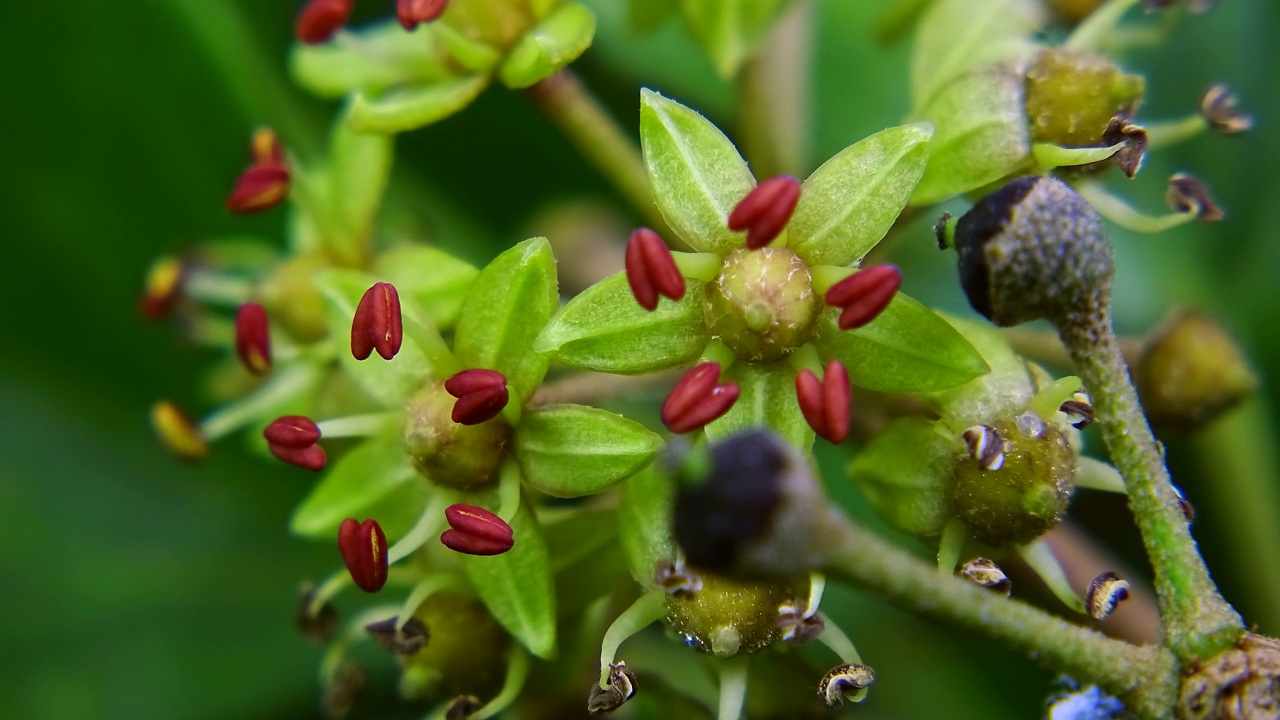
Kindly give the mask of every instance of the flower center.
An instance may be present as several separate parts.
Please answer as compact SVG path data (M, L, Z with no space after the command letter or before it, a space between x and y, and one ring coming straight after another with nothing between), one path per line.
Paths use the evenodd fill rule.
M722 341L743 360L763 362L781 359L808 340L821 307L821 300L813 289L810 271L803 261L789 249L767 247L759 250L738 249L726 256L720 273L708 289L704 304L705 316L712 335Z
M475 425L464 425L453 422L450 415L456 399L444 390L443 383L434 380L429 382L409 401L404 432L406 447L416 468L430 480L439 484L460 489L469 489L490 483L503 457L512 431L500 416Z

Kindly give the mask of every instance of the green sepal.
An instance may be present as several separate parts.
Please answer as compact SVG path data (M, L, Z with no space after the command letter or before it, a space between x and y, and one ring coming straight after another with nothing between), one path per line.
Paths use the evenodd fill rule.
M339 120L334 127L330 143L329 185L326 210L331 214L337 226L323 229L331 249L336 244L344 251L342 255L358 262L364 261L376 229L376 222L393 163L393 137L379 133L358 133L351 130L350 123Z
M1013 351L999 330L987 323L940 314L942 318L964 337L984 360L990 371L963 384L923 397L958 432L971 425L988 423L997 417L1024 407L1035 392L1025 364Z
M388 538L396 538L404 534L417 520L424 506L429 490L410 464L397 435L388 435L362 443L344 454L330 466L322 479L296 509L290 522L290 529L294 534L314 539L331 540L336 539L339 526L345 518L376 519Z
M722 255L743 245L744 235L728 230L727 220L734 207L756 185L753 176L731 141L712 123L695 111L648 89L641 89L641 138L644 157L655 201L668 224L688 245L701 252L714 252Z
M596 28L596 19L588 9L579 4L571 2L561 6L521 37L509 53L499 69L499 77L504 84L515 89L526 88L556 72L578 58L590 47Z
M824 362L837 358L847 367L852 385L878 391L900 393L915 393L941 390L967 382L990 370L981 356L963 336L929 308L899 292L881 314L868 325L848 331L840 331L836 323L840 312L837 308L826 308L818 322L814 342Z
M478 595L495 619L518 641L533 654L544 659L551 659L556 651L555 597L548 552L536 519L528 512L527 503L523 503L510 522L514 537L514 546L506 553L488 557L460 555L463 567Z
M465 299L457 325L454 350L463 367L492 369L502 373L521 398L530 398L546 373L549 359L533 351L535 340L559 307L555 259L546 238L531 238L502 253L480 272Z
M664 445L662 438L641 424L605 410L578 405L567 404L542 407L525 412L516 431L515 451L527 483L541 492L558 497L577 497L599 493L649 464Z
M655 463L624 481L618 508L618 520L620 540L634 579L646 589L655 588L654 572L659 560L674 560L676 551L672 533L672 516L674 504L674 484L668 475L660 470Z
M754 53L780 11L790 0L680 0L680 7L686 23L722 78L729 79L736 75L743 63Z
M537 339L535 349L566 365L582 369L622 374L637 374L686 365L699 357L708 340L702 301L705 284L686 278L686 295L676 303L662 297L655 311L649 312L640 306L632 294L624 273L620 272L593 285L572 299L552 320Z
M985 0L976 3L971 0L936 0L921 20L915 42L911 71L911 90L913 105L919 111L949 81L973 70L1029 57L1037 46L1030 39L1043 22L1044 13L1034 0Z
M438 328L449 328L456 322L466 294L480 271L472 265L438 248L407 244L391 248L379 254L374 262L373 274L379 278L392 283L402 298L410 298L427 312Z
M357 90L377 94L381 93L397 85L427 83L443 79L450 73L436 35L430 26L409 34L395 21L376 24L365 30L344 32L336 42L312 45L296 43L290 57L290 72L299 85L318 96L335 99L343 97Z
M438 121L461 110L471 103L489 83L488 75L467 76L443 78L437 81L398 88L381 95L373 95L362 92L356 95L348 115L348 122L353 130L361 132L397 133L416 129Z
M934 129L926 123L889 128L868 137L846 148L826 162L804 181L800 198L788 227L788 246L810 265L845 266L861 258L881 240L899 216L924 172L929 157L928 146Z
M366 273L349 270L331 269L316 274L314 282L324 299L332 341L337 344L336 354L344 371L359 388L383 407L400 408L408 397L412 396L432 373L432 369L421 349L414 342L403 342L399 352L389 362L375 355L363 361L357 360L352 356L347 342L357 306L364 293L378 281Z
M502 60L502 52L481 40L470 37L467 32L458 30L443 20L430 26L437 32L441 43L450 59L466 70L477 74L487 74Z
M775 431L798 449L807 451L812 447L815 435L800 411L795 388L795 370L786 360L768 364L735 362L722 375L721 381L738 383L741 395L725 415L705 427L708 442L715 442L742 431L763 426Z
M933 423L919 418L901 418L892 422L873 439L846 467L850 479L859 486L878 515L893 528L918 537L938 536L951 516L952 470L961 448L937 432Z
M1031 144L1029 126L1024 107L1024 77L1005 68L990 68L959 77L944 87L922 111L919 117L934 122L936 130L931 142L928 165L911 198L911 205L926 205L996 182L1029 164Z

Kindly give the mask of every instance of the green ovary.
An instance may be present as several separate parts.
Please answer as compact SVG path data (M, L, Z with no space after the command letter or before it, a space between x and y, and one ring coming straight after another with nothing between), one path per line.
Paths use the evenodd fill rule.
M804 262L793 252L784 248L767 247L759 250L736 250L725 257L721 272L708 287L704 303L704 313L711 334L726 344L741 359L753 362L768 362L782 359L808 340L821 307L821 300L813 288L811 274Z

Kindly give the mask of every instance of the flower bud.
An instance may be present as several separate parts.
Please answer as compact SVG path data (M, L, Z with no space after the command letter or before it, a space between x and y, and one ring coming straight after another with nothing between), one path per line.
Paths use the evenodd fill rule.
M894 265L879 265L858 271L832 286L825 295L826 304L842 308L837 324L842 331L859 328L873 321L889 304L901 286L902 276L900 269Z
M733 383L718 383L721 366L713 361L696 366L685 374L665 400L661 413L662 421L674 433L687 433L701 428L728 412L741 393L739 386Z
M295 31L299 41L310 44L317 44L327 41L345 24L352 9L354 0L310 0L297 20Z
M851 392L848 374L843 364L836 360L828 362L822 382L808 369L799 371L795 379L797 399L803 415L816 434L835 444L842 443L849 433L851 421L850 412Z
M153 404L151 416L154 431L168 451L180 459L190 461L199 461L206 458L209 450L208 445L199 427L175 404L165 399Z
M386 582L388 569L386 538L379 524L374 519L368 519L361 523L352 518L347 518L340 525L338 537L339 548L344 561L356 585L366 592L374 593L380 590Z
M821 301L812 288L812 277L808 266L790 249L769 247L756 251L737 249L725 256L721 272L708 287L704 301L704 313L711 335L720 339L740 358L754 362L782 359L808 340L821 308Z
M359 302L353 320L351 332L351 351L356 360L366 360L375 349L386 360L390 360L399 352L403 339L403 329L400 302L396 288L390 283L380 282L375 284L366 291Z
M408 31L414 31L419 24L433 22L446 10L449 0L397 0L397 19L403 28Z
M962 286L973 308L999 326L1011 326L1041 318L1059 323L1094 313L1109 304L1113 271L1112 250L1099 215L1077 192L1061 181L1051 177L1027 176L1015 179L985 196L957 222L955 237Z
M650 311L656 309L660 295L673 300L682 300L686 291L685 279L676 265L670 250L658 234L647 228L640 228L633 232L626 247L625 266L627 280L634 296L642 307Z
M444 532L440 538L442 543L454 551L470 555L489 556L505 553L514 546L513 528L498 516L482 508L464 504L453 504L445 510L446 519L451 529Z
M1145 83L1142 77L1123 73L1110 59L1084 53L1065 47L1046 49L1036 57L1026 74L1026 110L1033 141L1072 147L1102 146L1104 133L1114 117L1133 117L1143 97Z
M836 667L825 675L820 683L818 693L830 708L840 708L845 701L859 702L866 697L868 687L875 681L875 674L871 667L861 664L850 664Z
M1257 385L1257 379L1233 338L1211 317L1193 310L1176 314L1155 332L1145 346L1133 372L1146 413L1153 424L1169 427L1195 428L1217 418L1253 393Z
M451 418L454 422L466 425L476 425L489 420L498 415L510 400L505 376L496 371L483 369L469 369L460 372L448 379L444 385L446 392L458 399L451 412Z
M782 175L764 181L747 193L730 214L727 224L729 229L738 232L747 232L745 243L746 248L752 250L763 248L778 237L789 221L800 198L801 184L794 176Z
M268 318L265 309L258 303L249 302L241 305L237 313L235 341L237 352L243 364L252 374L261 375L270 371L272 365Z

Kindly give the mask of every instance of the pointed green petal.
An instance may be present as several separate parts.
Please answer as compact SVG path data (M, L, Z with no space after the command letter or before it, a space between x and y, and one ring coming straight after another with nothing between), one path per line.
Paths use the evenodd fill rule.
M849 463L847 471L852 481L862 489L872 507L885 522L896 529L918 537L934 537L940 534L948 519L952 517L951 502L953 465L963 448L935 432L934 423L918 418L900 418L887 426Z
M524 414L516 431L515 448L526 482L539 491L558 497L577 497L599 493L650 463L664 444L660 436L636 422L605 410L577 405L559 405L537 408Z
M527 509L527 503L522 505L510 523L514 534L515 544L509 552L489 557L460 555L464 569L480 598L498 622L534 655L546 659L552 658L556 651L555 598L547 549L537 522Z
M644 157L656 203L670 226L685 242L700 252L715 252L722 255L743 245L743 236L728 229L727 220L734 207L756 185L753 176L731 141L709 121L697 112L645 88L641 93L641 137Z
M416 521L424 506L428 492L426 485L411 466L397 435L365 442L346 453L335 463L330 465L322 479L295 511L290 524L291 531L295 534L319 540L335 540L339 526L345 518L376 519L390 539L405 533Z
M675 546L671 533L674 502L674 485L670 478L653 464L624 482L618 513L619 532L622 546L634 578L645 588L654 588L654 570L660 560L672 560L675 556Z
M439 328L449 328L456 322L467 292L479 272L474 266L448 253L433 247L414 245L403 245L381 252L374 261L373 274L379 279L393 283L402 297L409 297L425 310Z
M595 17L588 9L577 3L570 2L557 9L521 37L509 53L498 71L502 82L509 87L518 89L528 87L553 74L576 59L590 47L596 28Z
M356 95L347 120L354 131L361 132L396 133L409 131L436 122L461 110L471 103L489 83L487 74L459 77L453 77L391 90L385 94L375 96L362 92Z
M810 450L816 437L801 413L795 391L795 369L784 360L776 363L764 364L736 362L722 375L722 382L737 382L742 393L729 412L707 426L705 430L708 441L714 442L749 428L767 427L777 432L800 450Z

